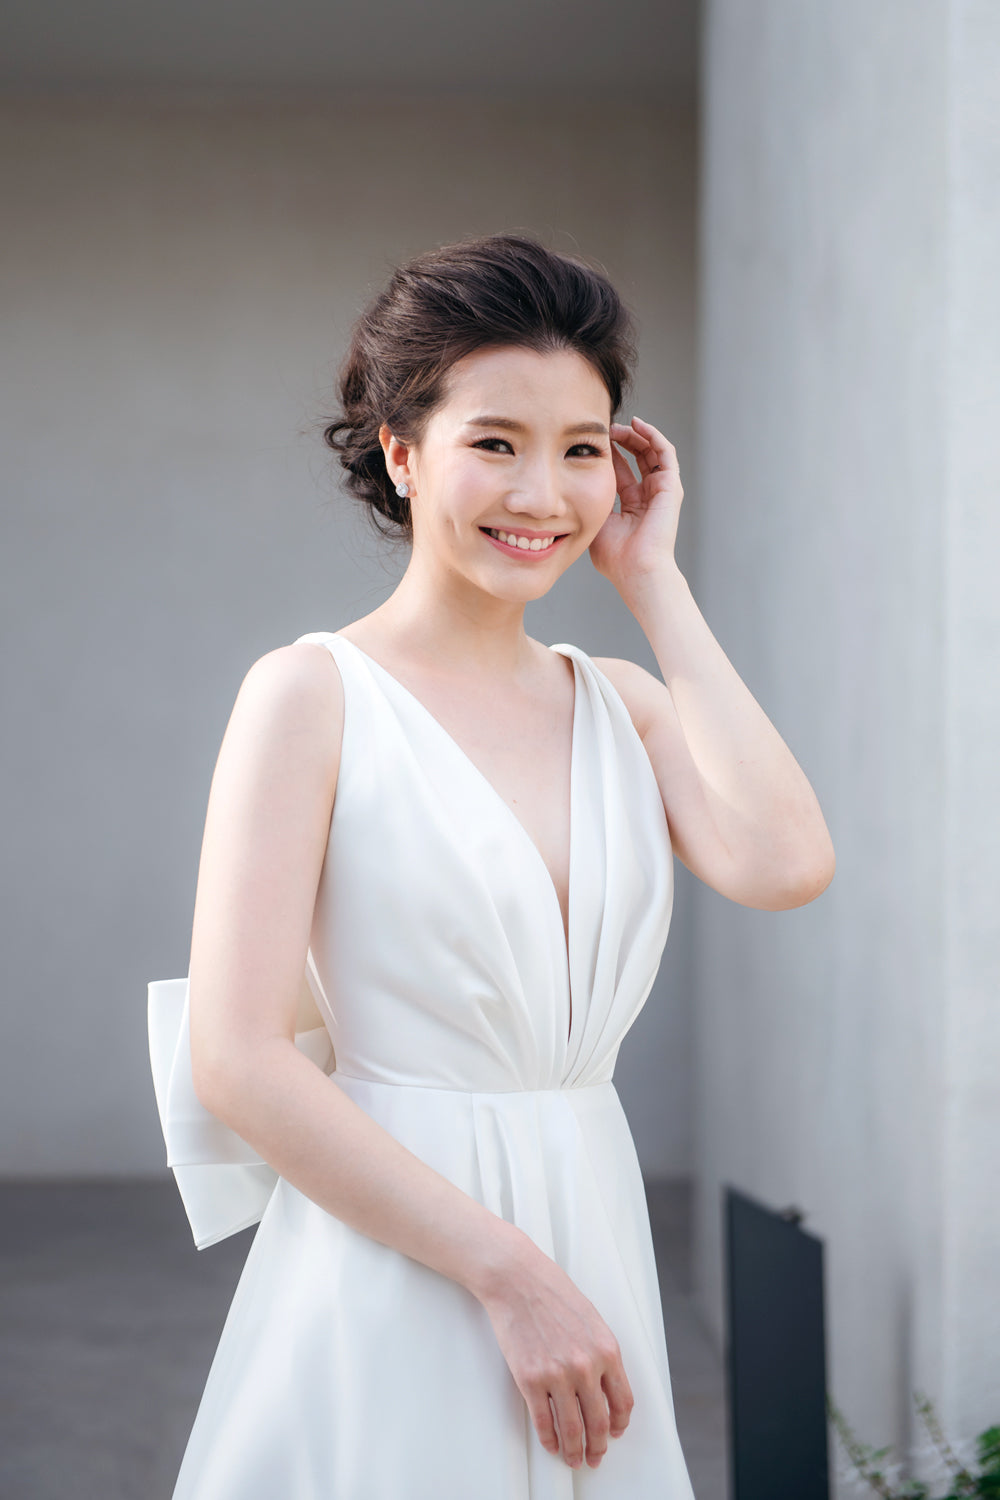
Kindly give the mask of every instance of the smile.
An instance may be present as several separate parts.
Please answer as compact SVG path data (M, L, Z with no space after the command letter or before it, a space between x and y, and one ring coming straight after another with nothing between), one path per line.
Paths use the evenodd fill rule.
M552 534L531 536L509 532L495 528L479 528L489 537L507 552L528 552L533 553L546 552L563 539L565 534L561 535Z

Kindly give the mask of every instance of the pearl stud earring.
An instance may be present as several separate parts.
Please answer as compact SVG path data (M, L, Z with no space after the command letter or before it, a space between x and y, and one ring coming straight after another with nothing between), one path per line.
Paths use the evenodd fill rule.
M404 481L400 481L395 487L396 494L401 498L407 497L409 493L409 485Z

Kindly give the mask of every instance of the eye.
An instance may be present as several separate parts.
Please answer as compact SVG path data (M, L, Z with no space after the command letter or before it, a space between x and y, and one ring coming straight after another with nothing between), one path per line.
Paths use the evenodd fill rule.
M489 437L477 441L473 446L479 448L484 448L488 451L495 452L499 451L496 447L490 446L498 444L502 445L512 454L513 450L512 446L508 440L497 437Z
M604 457L604 450L595 444L589 443L580 443L573 446L569 451L570 455L574 456L593 457Z

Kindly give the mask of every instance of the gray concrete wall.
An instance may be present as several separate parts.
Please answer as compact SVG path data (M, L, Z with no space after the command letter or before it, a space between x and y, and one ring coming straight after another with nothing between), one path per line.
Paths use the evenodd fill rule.
M866 1442L914 1440L912 1389L928 1390L959 1437L1000 1417L1000 1287L997 1195L985 1186L1000 1157L997 823L992 750L1000 725L996 684L1000 518L996 438L998 213L997 94L1000 12L985 3L798 4L790 0L709 0L705 28L698 473L698 593L722 644L814 782L839 855L835 882L814 905L790 913L753 913L696 891L696 1119L700 1298L722 1338L721 1186L729 1182L776 1208L795 1202L827 1246L830 1391Z
M945 758L947 770L944 867L945 903L944 1205L943 1386L955 1418L979 1428L1000 1419L1000 1000L1000 816L998 812L997 766L1000 630L1000 245L1000 11L987 0L963 0L952 5L949 38L949 162L950 172L948 338L948 472L944 497L945 635Z
M603 261L640 317L643 351L635 408L668 431L693 486L695 125L692 113L614 102L614 109L459 99L434 104L390 91L332 102L6 103L0 107L0 177L4 209L2 378L3 530L0 583L5 639L2 760L4 973L0 1014L0 1175L156 1173L164 1162L145 1051L145 983L186 972L201 829L214 759L239 682L254 658L308 630L335 628L375 607L391 586L402 560L384 556L341 498L319 432L348 327L398 258L462 234L520 228ZM622 1051L617 1077L647 1171L674 1176L690 1170L689 887L680 866L674 930L659 984ZM573 639L589 651L653 660L638 629L610 587L583 560L530 620L542 640Z

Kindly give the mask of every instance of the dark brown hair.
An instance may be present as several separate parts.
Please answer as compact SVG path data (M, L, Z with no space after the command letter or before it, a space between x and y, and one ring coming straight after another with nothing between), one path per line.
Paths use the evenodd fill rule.
M376 529L386 536L411 538L410 502L397 496L388 475L378 433L383 422L405 442L419 442L432 411L444 400L447 371L462 357L485 347L518 346L545 352L568 347L587 359L608 387L613 416L618 412L635 358L633 322L608 277L579 260L549 250L533 239L516 235L497 235L450 244L421 255L396 269L385 289L368 306L357 321L339 377L338 392L343 416L324 427L324 441L337 453L346 473L346 489L365 506Z

